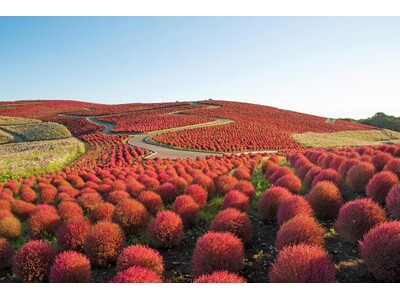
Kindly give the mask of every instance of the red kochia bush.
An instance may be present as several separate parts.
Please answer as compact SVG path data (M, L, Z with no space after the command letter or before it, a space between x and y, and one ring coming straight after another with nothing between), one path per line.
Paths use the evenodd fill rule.
M340 183L341 179L339 174L336 170L332 169L328 168L330 169L325 169L321 171L318 175L314 177L313 181L311 186L314 187L318 182L323 181L330 181L332 182L339 187L340 187Z
M107 201L115 205L116 205L122 201L124 200L131 199L130 194L124 191L118 190L116 191L112 191L108 194Z
M200 185L206 189L209 195L213 195L215 192L215 187L213 179L208 176L204 174L202 174L193 178L192 184L196 184Z
M106 266L110 263L114 262L117 258L124 245L124 235L122 229L116 224L108 222L102 222L102 221L93 225L86 236L84 243L84 249L85 253L94 264L102 267Z
M253 199L255 195L255 189L251 182L246 180L239 180L237 184L234 185L233 190L237 190L245 194L250 198L248 199Z
M36 194L30 187L26 185L22 185L20 191L20 196L21 200L31 203L32 203L36 202L37 198Z
M399 182L398 178L394 173L387 171L383 171L376 174L371 178L366 187L366 195L371 198L375 201L382 204L384 203L387 195L392 187Z
M135 180L133 181L129 181L131 182L127 183L126 190L132 197L137 198L141 192L145 190L146 187L141 183Z
M392 216L396 218L400 218L400 183L394 185L389 192L386 198L386 207L389 212Z
M278 209L277 214L277 221L279 225L280 225L298 215L313 216L313 211L310 205L304 197L296 195L295 195L281 202Z
M269 159L263 163L262 167L261 168L263 174L267 174L265 173L272 168L277 168L279 163L280 162L276 163L270 159Z
M358 199L347 203L341 208L334 226L336 231L347 241L354 243L361 239L363 235L376 226L386 221L386 217L385 212L381 206L369 199Z
M55 234L58 229L62 223L61 219L59 215L53 212L45 210L43 210L35 213L30 216L28 220L28 224L29 234L31 239L43 239L48 236Z
M47 281L50 269L54 259L58 251L50 244L46 242L37 240L33 240L28 242L19 249L16 254L14 259L13 266L13 271L16 277L19 281L28 282L43 282Z
M0 210L4 210L11 211L11 207L10 203L4 200L0 200Z
M302 186L301 180L295 175L293 174L288 174L278 179L274 184L276 186L280 186L288 189L291 193L295 194L299 194L301 192Z
M400 282L400 221L391 221L381 224L364 235L363 241L359 245L361 255L369 271L373 274L376 279L388 282Z
M288 167L286 166L278 168L272 175L271 175L267 178L269 182L273 183L273 184L279 179L287 175L293 174L292 170Z
M372 162L378 172L382 171L385 166L393 157L391 154L387 153L378 153L380 154L375 154L372 158Z
M145 229L146 226L149 220L149 215L144 205L139 202L135 200L123 200L116 206L113 214L112 219L115 223L117 223L123 228L125 232L130 233L136 232Z
M221 195L224 195L231 190L232 190L235 185L238 181L236 178L228 175L224 175L217 177L215 180L215 184L217 193Z
M164 209L164 206L160 195L152 191L144 191L142 192L141 192L137 200L144 205L150 214L154 216L156 214Z
M75 202L67 201L68 202L63 202L58 205L58 213L64 222L75 218L79 218L83 217L83 211L81 207L76 203Z
M90 219L92 223L95 223L99 221L111 221L113 213L114 213L115 207L113 204L106 202L105 202L96 207L91 213L90 215Z
M219 232L229 232L240 238L245 244L251 241L253 234L253 229L251 221L249 217L246 213L240 211L234 208L228 208L221 211L216 215L210 226L210 231Z
M225 194L221 208L221 209L225 209L229 207L234 208L235 208L244 212L248 210L250 204L249 201L249 197L241 192L237 190L231 190L231 191L226 194Z
M57 194L57 189L52 186L53 185L48 185L48 186L41 190L40 193L40 202L43 203L50 204L54 202L56 198Z
M192 197L188 195L182 195L177 197L172 205L171 210L181 216L183 222L185 226L193 226L197 224L198 222L198 218L199 208L198 204L194 201Z
M86 236L89 231L90 227L90 223L83 218L76 218L69 221L65 224L61 226L57 233L57 241L60 248L64 250L72 250L81 251L83 250L83 246Z
M251 173L249 169L245 167L241 166L243 167L240 167L236 168L232 175L234 177L238 180L250 180L251 178Z
M133 245L123 249L117 260L117 270L120 271L127 269L134 266L141 267L152 270L161 276L164 270L163 259L159 252L147 246L141 245Z
M368 162L361 162L351 167L347 173L346 180L347 185L355 192L364 192L367 184L370 179L371 179L375 172L375 168L373 164Z
M87 193L84 193L77 197L77 201L85 211L90 211L97 207L97 206L103 202L102 198L100 194L96 192L91 192Z
M242 277L234 273L232 273L225 271L217 271L210 274L203 275L197 278L194 282L195 283L245 283L248 281Z
M164 183L158 187L157 192L161 197L163 201L164 204L172 204L175 199L180 193L177 187L171 183L169 182L165 182L167 183Z
M0 270L8 268L12 266L13 256L14 258L14 251L10 243L6 238L0 237Z
M383 170L384 171L388 171L392 172L397 175L398 178L400 178L400 158L396 158L394 159L393 159L386 164ZM399 149L400 151L400 148Z
M52 283L89 283L91 275L90 262L88 258L84 255L78 252L72 251L64 251L56 256L50 270L49 281Z
M11 201L11 210L19 219L23 220L27 219L34 210L35 209L35 205L31 203L26 202L21 200Z
M304 178L303 182L306 187L309 188L310 188L313 180L321 171L322 170L320 167L314 166L315 167L311 167L305 175Z
M197 240L191 262L192 274L197 277L201 275L216 271L224 270L234 272L240 271L244 266L243 259L244 261L244 251L242 241L232 234L227 232L207 232Z
M208 196L208 194L207 190L200 185L196 184L190 184L185 191L185 194L192 196L192 197L200 207L204 207L206 204Z
M162 280L159 275L153 271L145 268L134 266L122 271L118 273L117 274L110 282L111 283L162 283Z
M283 224L278 231L277 236L275 243L275 247L279 250L286 246L291 245L303 243L311 245L323 246L324 242L323 233L324 235L324 229L317 223L315 219L308 216L298 215Z
M336 218L337 215L342 204L342 197L338 187L334 183L330 181L320 181L315 185L307 195L306 198L309 202L317 218L322 219Z
M336 281L336 272L334 264L326 251L319 246L302 244L285 247L280 251L275 262L270 268L269 275L269 281L273 283L328 283Z
M156 247L165 248L169 248L180 244L184 237L183 224L181 217L177 214L171 211L165 211L158 213L156 217L151 221L148 227L148 236L151 244Z
M267 219L272 220L276 220L277 213L280 203L286 199L290 198L292 195L288 190L282 187L271 187L264 192L260 199L258 206L258 212L261 220L265 220Z

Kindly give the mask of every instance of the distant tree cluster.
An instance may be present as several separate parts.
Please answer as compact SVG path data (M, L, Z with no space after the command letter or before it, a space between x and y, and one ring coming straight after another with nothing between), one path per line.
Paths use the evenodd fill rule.
M400 117L390 116L382 112L378 112L373 116L369 118L365 119L362 119L358 120L359 123L373 126L381 128L384 128L400 132Z

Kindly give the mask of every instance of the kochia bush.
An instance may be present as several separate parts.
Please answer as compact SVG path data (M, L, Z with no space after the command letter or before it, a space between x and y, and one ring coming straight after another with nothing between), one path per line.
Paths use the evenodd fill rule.
M330 181L320 181L315 185L307 195L306 198L309 202L313 210L316 217L320 219L325 219L336 218L337 215L342 204L342 197L338 187L334 183Z
M221 208L222 209L230 208L229 207L238 209L244 212L248 210L250 204L249 201L249 197L241 192L236 190L231 190L231 191L225 194Z
M288 221L294 217L298 215L303 215L313 217L313 211L309 203L303 196L294 195L293 196L281 202L278 209L277 214L277 221L279 225L282 225L283 223Z
M90 282L91 272L89 259L84 255L78 252L72 251L64 251L56 256L50 270L49 281L52 283L86 283Z
M12 266L12 263L14 255L14 251L11 244L10 243L6 238L0 237L0 270L8 268Z
M396 218L400 218L400 183L398 183L391 188L387 196L385 201L386 203L386 207L389 212L392 216Z
M120 202L115 208L113 214L112 219L115 223L119 224L126 233L131 233L140 231L145 229L149 220L149 215L146 209L143 204L135 200L129 200L127 199Z
M346 182L350 189L354 191L355 192L364 192L367 184L372 177L375 173L375 168L373 164L368 162L360 162L349 169L346 176Z
M366 192L367 196L371 198L378 203L383 204L385 201L387 195L392 187L399 182L398 177L393 173L389 171L383 171L376 174L371 178L366 187Z
M185 191L185 194L192 196L192 197L200 207L204 207L206 204L208 196L208 194L207 190L200 185L196 184L190 184Z
M203 275L197 278L194 282L195 283L246 283L247 281L242 277L234 273L232 273L225 271L216 271L210 274Z
M271 187L264 192L261 197L258 206L258 212L261 220L276 220L277 211L282 201L291 197L293 195L288 190L282 187Z
M90 223L86 219L82 218L76 218L69 221L65 224L61 226L57 233L57 241L60 248L64 250L72 250L81 251L83 250L83 246L86 236L89 231L90 227Z
M162 280L159 275L155 272L151 270L144 268L136 266L134 266L127 269L119 272L110 282L111 283L162 283Z
M197 224L198 223L199 205L195 202L191 196L187 195L181 195L177 197L172 205L171 210L181 216L183 222L185 226L193 226Z
M151 221L148 227L148 236L151 244L156 247L165 248L169 248L177 245L181 243L184 237L183 224L181 217L177 214L171 211L164 211L159 213L158 213L156 217Z

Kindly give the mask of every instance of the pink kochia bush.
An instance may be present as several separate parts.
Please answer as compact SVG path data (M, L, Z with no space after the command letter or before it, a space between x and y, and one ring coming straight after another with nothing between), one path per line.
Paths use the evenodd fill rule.
M14 251L9 241L6 239L2 237L0 237L0 270L8 268L12 266L12 263L14 255Z
M236 190L237 190L247 195L251 201L254 198L255 194L255 189L251 182L246 180L239 180L237 184L234 185L233 189Z
M16 277L19 281L28 282L43 282L47 281L51 266L56 255L57 251L52 245L46 242L37 240L33 240L28 242L19 249L16 254L14 259L13 266L13 271Z
M137 200L144 205L150 214L154 216L159 212L163 210L164 208L163 202L160 195L152 191L145 191L141 192Z
M123 249L117 260L117 270L120 271L127 269L133 266L141 267L152 270L161 276L164 270L163 259L159 252L147 246L141 245L133 245Z
M261 197L258 206L258 212L261 220L276 220L277 213L280 203L286 199L290 198L292 195L288 190L282 187L271 187L264 192Z
M369 271L373 274L376 279L388 282L400 282L400 221L391 221L381 224L364 235L363 240L359 246L361 255Z
M337 215L342 204L342 197L338 187L334 183L330 181L320 181L315 185L307 195L306 198L309 202L317 218L321 219L325 219L336 218Z
M180 194L179 190L176 186L169 182L166 182L159 186L157 190L158 193L161 197L164 204L172 204L176 197Z
M206 204L208 196L208 194L207 190L200 185L196 184L190 184L185 191L185 194L192 196L192 197L200 207L204 207Z
M273 283L328 283L336 281L336 272L334 264L326 251L319 246L303 244L284 247L279 253L275 262L270 268L269 273L269 281Z
M231 190L231 191L225 194L221 208L221 209L225 209L229 207L235 208L240 210L244 212L248 210L250 204L249 201L249 197L241 192L240 192L236 190Z
M242 277L234 273L232 273L225 271L217 271L210 274L203 275L197 278L194 282L195 283L246 283L247 281Z
M221 211L216 215L210 226L210 231L219 232L229 232L240 238L244 243L248 243L251 241L253 234L253 229L251 221L248 215L244 212L242 212L234 208L228 208Z
M399 183L395 185L394 185L389 192L386 198L386 207L390 214L397 219L400 218L400 183Z
M283 224L278 231L275 243L275 246L278 251L284 247L288 245L292 245L296 244L305 243L311 245L323 246L324 242L323 236L324 234L324 230L322 226L318 224L316 220L308 216L298 215Z
M313 211L310 205L306 199L301 196L295 195L283 201L280 205L277 212L277 221L279 225L282 225L283 223L288 221L294 217L298 215L303 215L313 217Z
M191 264L192 268L192 274L197 277L201 275L216 271L227 270L225 271L238 272L244 267L244 252L243 245L239 238L228 232L207 232L197 240L193 255Z
M295 194L299 194L301 192L302 186L301 180L295 175L293 174L288 174L278 179L274 184L276 186L280 186L288 189L291 193Z
M124 245L125 238L122 229L116 224L108 222L103 222L101 221L92 226L89 231L86 237L84 244L84 249L85 253L94 264L102 267L106 266L110 263L114 262L117 258Z
M150 223L147 230L150 243L156 247L165 248L169 248L177 245L181 243L183 239L184 235L183 226L183 221L179 215L171 211L164 211L157 214L157 215Z
M375 173L375 168L373 164L368 162L360 162L349 169L346 176L346 182L352 191L357 192L364 192L367 185L369 181L373 176Z
M385 201L387 195L392 187L399 182L398 176L389 171L383 171L376 174L371 178L366 187L366 192L367 196L371 198L378 203L383 204Z
M181 195L177 197L172 205L171 210L181 216L183 222L185 226L193 226L197 224L198 222L199 207L197 203L195 202L191 196L187 195Z
M376 226L386 221L386 217L385 212L381 206L370 199L364 198L366 199L359 199L348 202L342 206L334 226L338 234L348 241L354 243L363 238L363 235Z
M56 256L50 270L49 281L52 283L86 283L90 282L91 272L89 259L84 255L78 252L72 251L64 251Z
M112 283L162 283L162 280L159 275L155 272L149 269L144 268L142 267L134 266L120 272L109 282Z
M314 187L318 182L323 181L330 181L332 182L339 187L340 187L341 178L339 173L336 170L332 169L328 168L330 169L325 169L320 172L317 176L315 176L312 182L312 187Z
M233 189L233 187L237 184L238 180L234 177L227 175L223 175L215 179L215 186L217 191L220 195L224 195L228 192Z

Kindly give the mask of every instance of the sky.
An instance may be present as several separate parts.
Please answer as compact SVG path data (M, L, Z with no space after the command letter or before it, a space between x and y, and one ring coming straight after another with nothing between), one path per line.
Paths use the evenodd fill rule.
M379 112L400 116L400 17L0 17L0 101L28 99L70 99L109 104L140 102L190 101L210 98L255 103L322 116L337 118L341 117L364 118Z

